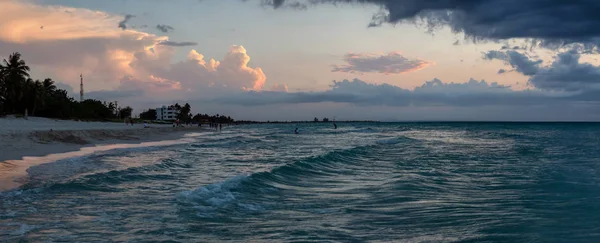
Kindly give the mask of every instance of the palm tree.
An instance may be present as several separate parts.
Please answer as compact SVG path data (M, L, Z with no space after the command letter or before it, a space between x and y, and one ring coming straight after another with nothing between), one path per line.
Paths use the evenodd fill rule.
M14 112L17 107L16 106L20 100L22 96L23 92L23 84L29 76L30 69L22 59L21 61L21 53L15 52L9 56L8 60L6 59L3 60L3 64L0 64L0 76L2 76L4 80L5 97L6 101L9 107Z
M33 106L32 112L32 116L34 116L37 108L42 108L45 106L45 102L47 95L46 96L46 91L43 85L43 83L38 80L36 80L33 86L35 100Z
M31 78L27 78L23 84L22 89L18 98L18 106L19 104L18 110L28 110L29 108L33 107L33 103L35 102L35 86L34 88L35 83Z
M110 102L109 101L108 108L111 112L112 113L110 114L114 116L116 112L115 111L117 108L115 104L116 103Z
M54 83L56 83L50 78L46 78L43 82L43 87L46 93L46 94L50 94L55 92L57 89L57 88Z

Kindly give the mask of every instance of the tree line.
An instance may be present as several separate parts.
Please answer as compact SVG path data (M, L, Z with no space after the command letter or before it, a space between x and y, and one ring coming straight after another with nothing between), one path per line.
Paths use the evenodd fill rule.
M322 122L329 122L329 119L326 117L322 119ZM319 120L316 116L313 120L313 122L319 122Z
M0 64L0 116L8 114L26 114L34 116L65 119L81 119L104 120L116 118L126 118L131 116L133 109L128 106L123 108L119 107L116 102L108 102L92 99L87 99L80 102L69 96L66 90L57 88L54 81L50 77L43 80L33 80L30 75L31 69L21 57L20 53L16 52L12 54Z

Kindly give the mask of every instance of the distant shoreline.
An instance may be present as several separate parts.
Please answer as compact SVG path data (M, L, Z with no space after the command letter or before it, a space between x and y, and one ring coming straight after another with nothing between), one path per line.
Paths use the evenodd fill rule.
M408 120L404 121L370 121L335 121L336 124L353 123L417 123L464 123L468 124L483 123L526 123L530 124L537 123L600 123L600 121L484 121L465 121L457 120L453 121L437 120L418 120L412 121ZM335 123L332 121L325 122L319 121L320 122L308 121L246 121L240 121L234 123L238 125L251 124L330 124Z
M360 121L362 120L357 120L355 121L317 121L319 122L311 121L237 121L233 123L238 124L281 124L300 123L316 124L335 123L381 123L381 121L372 121L368 120Z

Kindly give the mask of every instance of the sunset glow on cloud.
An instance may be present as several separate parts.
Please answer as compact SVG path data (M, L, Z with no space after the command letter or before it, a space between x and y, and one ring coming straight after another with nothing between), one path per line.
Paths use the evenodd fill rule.
M33 4L12 1L1 3L0 14L0 48L3 56L18 50L28 62L54 75L57 80L78 88L78 77L81 72L89 80L88 91L99 91L108 92L112 90L135 89L141 91L135 94L154 93L165 91L208 88L210 82L232 89L261 91L266 81L266 76L260 68L252 68L247 65L250 59L244 47L233 45L222 61L211 59L206 63L203 55L195 50L191 50L187 60L176 62L174 55L176 46L184 47L193 44L173 42L167 37L125 28L116 28L123 17L101 12L78 8L41 6Z
M272 86L271 91L280 92L288 92L289 90L287 85L283 84L276 84Z
M407 16L392 7L395 1L361 1L370 7L381 7L386 15L372 24L381 28L366 28L363 17L370 17L376 9L366 10L349 5L336 13L319 7L329 3L345 4L356 1L320 1L303 11L286 12L277 7L273 16L255 1L214 2L212 6L202 1L165 3L161 2L108 2L57 0L0 0L0 56L4 58L17 51L33 70L33 78L40 79L51 76L62 87L69 87L75 95L79 85L79 75L83 73L87 96L99 99L118 99L140 109L173 102L189 102L217 111L224 104L232 111L251 116L256 113L246 110L250 105L256 109L266 105L275 106L282 110L289 104L313 105L322 109L321 104L339 103L362 109L368 106L418 107L425 110L430 106L461 107L500 106L507 110L525 107L529 109L547 104L583 107L582 117L594 113L600 100L599 65L589 62L598 56L594 34L563 32L574 35L564 40L541 33L537 36L502 22L484 24L503 28L501 33L490 33L474 28L482 16L457 2L458 11L439 20L437 12ZM434 1L431 6L418 4L411 7L425 11L445 8ZM265 1L266 5L297 7L292 1ZM477 38L498 41L490 43L468 42ZM471 16L475 22L464 22L460 16ZM273 117L285 117L286 113L276 112ZM393 29L384 23L397 24ZM414 22L431 24L422 26ZM180 11L189 8L190 13ZM551 45L562 41L563 45Z
M111 16L106 13L94 11L86 9L80 9L65 7L56 7L42 6L28 3L25 1L2 1L0 11L1 15L0 17L3 21L0 25L0 39L4 41L19 43L29 43L35 41L47 41L66 40L90 38L118 38L124 35L130 38L140 39L147 35L133 31L123 32L116 28L114 28L116 23L120 20L120 16Z

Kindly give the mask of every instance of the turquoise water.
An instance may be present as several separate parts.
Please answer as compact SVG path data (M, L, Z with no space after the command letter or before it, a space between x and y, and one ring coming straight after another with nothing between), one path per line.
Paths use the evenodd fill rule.
M292 134L296 125L254 125L227 127L223 131L198 134L186 144L113 150L36 166L29 169L30 182L18 189L0 193L0 242L242 242L593 242L600 242L600 124L564 123L358 123L340 125L336 131L328 124L299 124L300 135Z

